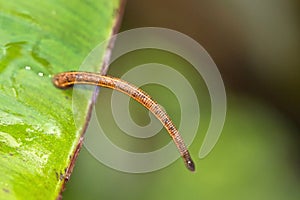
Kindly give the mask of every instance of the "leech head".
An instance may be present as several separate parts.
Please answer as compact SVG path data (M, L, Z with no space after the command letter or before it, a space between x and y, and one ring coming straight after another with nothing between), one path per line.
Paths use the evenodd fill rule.
M185 162L186 166L190 171L194 172L195 170L195 166L193 161L191 160L193 159L190 159Z
M72 73L58 73L60 74L56 74L53 78L52 81L53 83L57 88L64 89L68 88L74 85L75 76L74 74L74 77Z
M188 169L192 172L196 171L195 170L195 165L188 151L186 151L183 155L182 157L187 168Z

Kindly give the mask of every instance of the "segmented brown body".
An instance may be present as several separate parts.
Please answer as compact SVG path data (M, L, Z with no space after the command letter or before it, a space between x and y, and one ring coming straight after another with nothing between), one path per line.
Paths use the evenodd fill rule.
M64 72L58 74L53 77L53 82L56 87L61 88L66 88L74 85L75 84L82 84L95 85L114 89L122 92L128 95L140 103L148 109L159 119L170 135L175 143L184 161L186 166L190 171L194 171L195 167L190 155L186 147L182 138L177 129L168 115L157 102L156 102L145 92L133 85L123 80L116 78L107 76L103 76L99 74L95 73L87 72Z

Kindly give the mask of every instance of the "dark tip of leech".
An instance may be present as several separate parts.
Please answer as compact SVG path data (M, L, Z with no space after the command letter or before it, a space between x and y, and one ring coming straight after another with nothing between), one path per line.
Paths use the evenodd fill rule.
M193 161L191 160L193 159L188 159L186 162L186 166L190 171L194 172L195 170L195 165Z

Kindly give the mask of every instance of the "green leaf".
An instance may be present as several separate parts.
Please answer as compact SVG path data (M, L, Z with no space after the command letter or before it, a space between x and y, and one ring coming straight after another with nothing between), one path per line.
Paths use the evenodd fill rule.
M97 44L106 39L112 34L118 14L117 10L120 6L120 1L116 0L80 1L82 0L68 1L51 0L47 1L25 1L21 0L13 1L0 0L0 130L0 199L56 199L61 191L65 180L71 171L71 164L85 126L90 104L90 99L80 106L82 114L79 119L81 126L75 126L72 108L72 90L59 90L52 85L51 76L58 72L78 69L80 65L88 54Z

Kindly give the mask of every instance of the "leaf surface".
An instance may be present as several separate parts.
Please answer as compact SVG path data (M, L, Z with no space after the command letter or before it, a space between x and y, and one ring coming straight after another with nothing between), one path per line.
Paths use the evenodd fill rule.
M99 43L106 39L113 33L113 29L118 18L118 10L121 5L120 0L76 1L39 1L35 0L29 1L8 1L0 0L0 137L0 199L53 199L57 198L62 188L78 146L82 134L86 125L86 121L91 101L91 96L82 104L79 117L80 126L75 126L72 107L72 90L60 90L54 87L51 81L52 75L59 72L78 69L81 64L90 51Z

